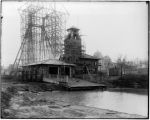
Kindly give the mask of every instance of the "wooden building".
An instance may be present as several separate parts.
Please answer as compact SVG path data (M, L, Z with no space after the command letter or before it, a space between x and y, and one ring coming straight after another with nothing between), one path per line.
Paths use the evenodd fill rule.
M24 78L22 78L23 80L38 81L42 81L44 77L45 78L63 78L67 76L68 77L72 77L72 73L73 75L75 65L73 64L69 64L59 60L50 59L52 60L46 60L41 62L35 63L30 64L23 66L22 77Z

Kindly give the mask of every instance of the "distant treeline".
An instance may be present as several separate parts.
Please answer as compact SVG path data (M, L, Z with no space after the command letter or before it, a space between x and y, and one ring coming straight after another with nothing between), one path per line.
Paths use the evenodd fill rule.
M115 87L130 88L148 88L148 75L140 75L136 74L138 75L132 74L127 74L129 75L124 75L118 79L116 80L111 81L112 85Z

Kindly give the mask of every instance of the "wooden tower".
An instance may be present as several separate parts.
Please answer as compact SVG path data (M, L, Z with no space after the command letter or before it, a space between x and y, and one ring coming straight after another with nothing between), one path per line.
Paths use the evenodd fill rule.
M79 59L80 56L81 58L82 54L82 48L81 39L79 33L79 29L74 27L72 27L68 29L67 30L68 33L64 41L64 61L70 63L77 63Z

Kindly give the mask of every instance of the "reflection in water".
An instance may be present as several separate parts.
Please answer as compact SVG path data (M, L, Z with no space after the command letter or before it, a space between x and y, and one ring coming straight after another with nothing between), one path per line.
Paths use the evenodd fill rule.
M100 108L112 110L128 113L133 114L137 114L145 116L147 116L148 106L148 96L146 95L142 95L129 93L119 92L101 91L74 91L70 92L60 91L57 91L53 92L45 92L46 96L51 97L52 97L56 100L61 100L67 102L71 104L85 105L87 106Z

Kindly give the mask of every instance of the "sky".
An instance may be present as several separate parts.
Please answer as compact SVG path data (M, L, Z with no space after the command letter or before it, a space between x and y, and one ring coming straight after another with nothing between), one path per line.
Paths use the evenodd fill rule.
M93 55L95 51L100 51L103 56L108 55L114 62L121 55L126 57L129 60L139 59L144 60L148 58L148 5L144 2L60 2L55 4L56 9L64 11L68 14L66 28L74 26L80 29L80 34L84 36L82 36L82 40L86 47L86 53ZM23 6L24 6L25 2L3 2L2 9L3 20L2 23L2 66L8 66L9 64L13 64L14 61L20 46L21 39L20 30L20 15L18 9ZM50 2L41 2L45 6L49 6L54 5Z

